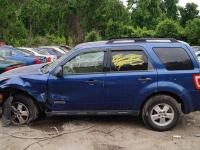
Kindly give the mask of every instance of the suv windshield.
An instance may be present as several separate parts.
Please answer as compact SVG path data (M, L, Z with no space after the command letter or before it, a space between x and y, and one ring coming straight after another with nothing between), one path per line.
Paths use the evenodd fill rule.
M55 66L64 60L64 59L74 51L74 49L71 49L69 52L58 59L52 62L51 64L47 65L43 73L47 73L55 67L57 67Z

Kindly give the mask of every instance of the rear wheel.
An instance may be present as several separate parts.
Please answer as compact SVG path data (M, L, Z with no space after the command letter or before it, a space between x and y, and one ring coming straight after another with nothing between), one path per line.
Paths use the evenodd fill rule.
M39 114L39 110L35 103L29 96L22 94L16 94L18 95L14 95L13 98L11 109L11 119L13 123L17 125L21 125L26 124L33 120L37 118Z
M166 95L156 95L158 96L151 97L145 104L142 111L142 117L144 121L147 126L154 130L161 131L166 131L171 129L175 127L178 123L180 119L180 111L179 106L175 99L170 96Z

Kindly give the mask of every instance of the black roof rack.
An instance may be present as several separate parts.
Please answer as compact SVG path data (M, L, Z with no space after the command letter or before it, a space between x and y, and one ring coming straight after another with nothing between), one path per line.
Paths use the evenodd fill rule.
M138 42L142 43L140 42L145 43L178 43L180 42L173 38L150 38L134 37L121 37L123 38L119 37L121 38L113 38L109 39L107 43L105 44L112 44L127 43L125 44L130 43L134 43Z

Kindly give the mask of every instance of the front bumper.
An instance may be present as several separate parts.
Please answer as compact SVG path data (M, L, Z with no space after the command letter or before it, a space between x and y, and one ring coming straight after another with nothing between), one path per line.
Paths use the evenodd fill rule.
M0 117L2 115L2 111L3 103L1 103L0 106Z
M3 102L4 101L0 99L0 117L2 114Z

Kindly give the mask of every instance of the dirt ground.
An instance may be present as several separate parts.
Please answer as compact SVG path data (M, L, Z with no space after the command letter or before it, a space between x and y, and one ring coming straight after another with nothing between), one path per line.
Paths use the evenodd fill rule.
M11 125L7 127L0 126L0 150L145 150L149 149L156 150L200 150L200 127L200 112L199 111L187 115L183 115L180 122L177 127L170 131L164 132L159 132L153 131L147 128L140 117L126 116L112 116L78 117L59 117L47 118L43 115L28 126L15 126ZM2 117L0 117L0 122L2 122Z

